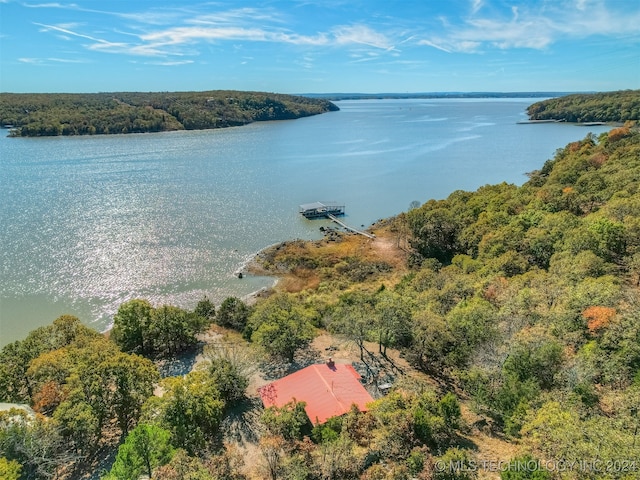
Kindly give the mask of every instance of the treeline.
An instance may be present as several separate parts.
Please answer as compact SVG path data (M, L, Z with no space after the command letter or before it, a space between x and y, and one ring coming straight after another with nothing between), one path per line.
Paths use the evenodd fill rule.
M531 120L553 120L584 123L593 122L623 122L633 120L640 120L640 90L625 90L613 92L569 95L550 99L535 103L528 107L527 112Z
M243 125L256 121L293 119L337 110L336 106L327 100L272 93L229 91L207 91L203 92L170 92L152 93L130 92L84 94L22 94L0 93L0 125L11 129L10 136L45 136L137 133L218 128Z

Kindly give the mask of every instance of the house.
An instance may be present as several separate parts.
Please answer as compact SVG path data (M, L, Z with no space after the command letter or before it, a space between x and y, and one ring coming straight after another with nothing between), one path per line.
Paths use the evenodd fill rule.
M305 410L308 417L313 425L325 423L329 418L347 413L354 403L360 411L366 411L368 403L374 400L360 382L361 377L351 365L335 363L330 358L329 362L309 366L260 388L259 393L265 407L275 406L281 407L294 400L306 403Z

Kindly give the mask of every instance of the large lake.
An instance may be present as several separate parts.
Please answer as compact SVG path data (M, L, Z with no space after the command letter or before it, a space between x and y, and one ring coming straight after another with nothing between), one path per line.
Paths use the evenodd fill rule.
M445 197L456 189L473 190L484 184L506 181L520 185L527 180L525 173L541 167L557 149L592 132L599 134L608 128L555 124L517 125L526 118L525 108L538 99L366 100L336 102L341 111L293 121L259 123L237 128L220 130L85 137L21 139L0 138L0 346L25 336L30 329L49 323L60 314L71 313L100 331L107 328L120 303L135 297L147 298L155 304L169 303L191 309L205 293L217 304L230 295L243 296L274 282L268 278L237 278L235 274L257 251L273 243L293 238L318 238L322 220L310 221L299 217L298 204L332 199L347 205L346 222L358 227L406 210L411 202Z

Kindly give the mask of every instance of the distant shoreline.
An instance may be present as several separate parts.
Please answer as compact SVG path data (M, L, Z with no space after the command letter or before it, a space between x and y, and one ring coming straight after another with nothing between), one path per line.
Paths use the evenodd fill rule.
M449 98L453 99L510 98L542 98L559 97L579 93L595 93L593 92L426 92L404 93L350 93L346 92L342 93L337 92L335 93L311 93L299 94L302 96L312 98L318 98L333 101L347 100L390 99L445 99Z

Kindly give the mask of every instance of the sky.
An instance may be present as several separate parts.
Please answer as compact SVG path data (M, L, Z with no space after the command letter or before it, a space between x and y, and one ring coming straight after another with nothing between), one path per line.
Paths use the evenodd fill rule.
M63 1L31 0L0 0L0 92L25 92L198 91L224 89L295 93L359 92L364 93L465 92L559 92L604 91L640 88L640 0L223 0L217 1L149 0L79 0Z

